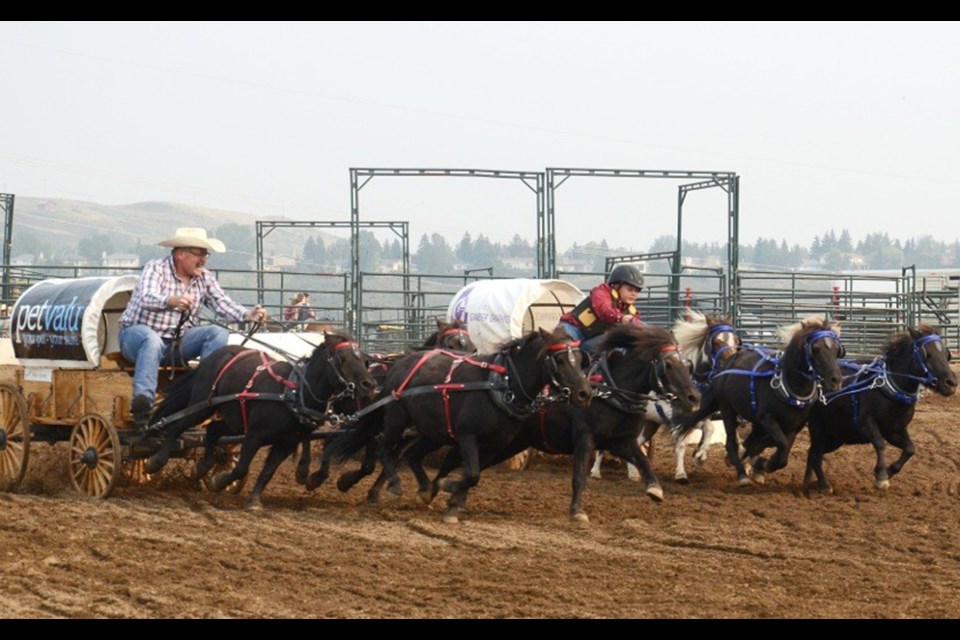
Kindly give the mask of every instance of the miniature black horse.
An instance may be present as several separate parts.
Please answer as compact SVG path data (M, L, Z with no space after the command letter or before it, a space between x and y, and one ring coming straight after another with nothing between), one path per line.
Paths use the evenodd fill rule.
M451 322L436 318L437 330L430 334L416 350L421 352L428 349L436 348L465 353L474 353L478 350L470 338L465 324L457 318ZM330 459L325 452L321 457L321 466L317 471L311 474L309 470L312 436L308 434L301 443L301 454L296 468L295 479L298 484L304 485L307 490L311 491L321 485L329 477ZM368 369L379 386L383 381L392 364L402 355L398 357L371 358ZM371 473L375 467L377 452L376 442L370 441L359 472L362 477ZM362 408L353 397L341 399L333 405L333 410L339 414L351 414ZM334 438L337 434L330 434L329 438Z
M597 361L591 369L590 381L595 391L595 397L586 408L571 405L555 404L544 406L523 422L522 428L510 444L487 462L486 466L497 464L530 447L547 453L573 455L572 497L569 510L571 518L586 523L589 519L582 506L591 455L595 447L606 451L639 468L644 479L647 495L656 502L663 501L663 492L646 456L641 450L637 439L646 420L647 405L659 398L672 400L681 412L696 411L700 397L691 377L688 363L682 359L672 333L666 329L650 326L619 325L609 329L597 348ZM459 450L450 449L433 483L420 486L420 497L429 503L437 493L442 479L461 464ZM415 473L419 461L405 453Z
M378 395L383 405L362 418L357 427L331 442L329 447L333 461L344 461L372 439L382 435L380 457L389 491L400 494L396 467L405 430L410 428L416 437L406 450L414 450L413 458L418 459L445 445L457 445L464 463L464 477L458 481L447 480L443 488L451 494L443 521L456 523L459 511L465 507L469 489L478 483L481 469L513 440L521 427L523 419L532 414L543 400L542 392L547 386L560 394L557 400L587 406L593 393L581 367L585 359L577 344L561 330L549 332L540 329L505 343L493 354L470 357L435 351L405 356L391 368ZM337 486L346 491L358 478L341 478ZM425 475L417 483L427 482Z
M837 360L844 355L838 325L817 317L812 317L779 330L786 345L782 353L774 355L752 345L744 345L715 372L708 387L704 390L700 410L680 422L679 434L682 438L701 420L719 409L725 424L727 459L736 469L739 484L748 486L751 482L742 462L737 435L738 416L751 423L751 430L743 445L742 457L753 460L753 481L763 483L764 474L786 467L790 450L797 434L806 422L813 404L821 400L822 390L833 391L840 387L842 377ZM769 446L776 446L776 453L768 460L758 455Z
M805 490L816 473L819 493L833 493L832 488L822 469L823 456L845 444L872 444L876 450L875 487L887 490L890 480L915 453L915 446L909 436L908 427L913 417L922 385L944 396L952 396L957 390L957 379L949 364L951 358L940 337L932 327L921 323L919 330L909 327L907 331L890 337L883 355L866 365L843 361L843 365L854 372L841 390L828 395L828 404L814 407L809 418L810 445L804 481ZM901 456L887 467L884 456L885 441L901 449Z
M163 441L159 450L149 459L145 468L148 473L155 473L166 464L180 434L219 412L220 416L205 427L204 456L197 462L196 477L203 478L214 465L217 440L226 435L244 435L239 458L234 468L213 478L212 487L217 492L247 475L253 457L261 447L269 445L270 451L247 503L249 508L258 508L263 490L282 461L293 453L297 445L325 414L328 402L338 396L352 396L360 400L372 398L376 389L376 382L367 370L364 357L347 333L325 333L323 342L317 346L303 365L274 361L264 352L235 345L224 346L201 360L197 368L175 382L155 412L152 422L162 425ZM189 407L198 409L165 424L166 419Z

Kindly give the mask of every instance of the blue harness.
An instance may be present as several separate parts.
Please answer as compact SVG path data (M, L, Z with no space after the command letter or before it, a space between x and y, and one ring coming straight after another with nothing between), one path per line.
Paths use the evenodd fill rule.
M913 353L915 361L920 365L924 376L915 376L911 374L888 371L886 356L878 356L869 364L861 364L846 360L840 360L839 363L842 368L853 371L850 375L845 376L842 388L836 391L825 394L825 405L840 397L850 396L853 408L853 421L855 426L859 425L860 417L859 394L876 388L893 400L907 405L914 404L918 401L921 390L921 384L930 387L935 386L939 381L927 367L921 348L929 342L942 342L939 335L934 334L921 337L913 341ZM898 377L918 382L916 391L908 392L898 387L892 378Z
M782 367L783 352L779 351L772 355L758 345L745 344L741 347L755 352L761 357L751 369L724 369L711 374L711 380L723 375L745 375L750 377L749 386L752 412L756 415L759 407L756 392L756 378L771 378L770 385L784 401L797 408L805 408L819 399L822 403L826 401L821 389L820 379L812 364L812 345L818 340L829 337L841 344L838 336L833 330L817 330L806 337L803 350L805 368L798 372L805 378L814 382L814 388L807 397L799 397L789 389L783 376ZM762 371L758 369L768 364L771 368Z

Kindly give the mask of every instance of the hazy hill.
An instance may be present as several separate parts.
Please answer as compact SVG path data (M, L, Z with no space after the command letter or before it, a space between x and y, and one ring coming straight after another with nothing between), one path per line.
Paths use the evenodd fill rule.
M175 228L186 226L204 227L212 233L223 224L233 223L249 227L251 237L255 237L257 220L290 220L282 216L256 216L244 213L199 207L171 202L145 202L117 205L108 205L65 199L16 197L14 205L13 234L13 254L18 255L17 238L20 232L29 232L57 248L62 247L72 253L81 238L106 233L113 234L117 247L134 247L139 239L140 244L154 244L161 239L171 236ZM265 240L265 252L268 256L274 252L299 255L305 241L310 235L323 237L327 244L336 237L320 229L279 229L272 230Z

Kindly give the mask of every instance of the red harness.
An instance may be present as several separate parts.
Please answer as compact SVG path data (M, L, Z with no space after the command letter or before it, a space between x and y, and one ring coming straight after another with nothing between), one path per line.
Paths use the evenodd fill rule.
M507 369L502 366L478 360L462 354L441 349L434 349L424 353L402 382L392 393L393 399L398 400L402 397L404 391L418 370L423 366L425 362L437 355L442 354L452 357L453 361L443 383L432 386L434 390L440 391L444 406L447 434L455 441L457 441L453 427L450 410L450 390L464 390L464 383L452 383L451 378L457 366L464 362L482 369L489 369L502 375L507 373Z
M208 403L212 404L215 390L220 380L227 370L242 358L254 353L259 353L262 364L255 369L242 391L236 394L236 398L240 404L244 433L248 432L248 423L246 401L257 398L262 394L250 390L256 379L265 371L277 382L291 389L296 389L296 385L288 379L284 378L272 370L273 365L278 363L264 352L254 349L248 349L239 352L221 368L211 388L208 398Z

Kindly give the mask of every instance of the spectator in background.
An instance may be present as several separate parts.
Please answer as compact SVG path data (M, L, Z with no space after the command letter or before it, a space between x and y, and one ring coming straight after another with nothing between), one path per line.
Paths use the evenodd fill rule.
M293 323L297 322L301 324L292 325L288 328L294 328L298 330L303 330L305 324L308 320L317 318L315 312L312 308L310 296L307 292L301 292L296 295L284 309L283 316L285 322Z

